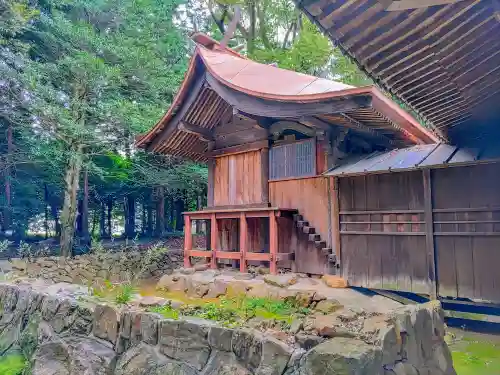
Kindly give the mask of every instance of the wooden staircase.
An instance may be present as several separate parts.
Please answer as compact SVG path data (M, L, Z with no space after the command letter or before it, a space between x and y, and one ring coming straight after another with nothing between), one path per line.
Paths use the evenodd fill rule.
M321 250L322 254L326 256L329 263L333 266L337 266L337 259L335 254L329 246L328 248L326 241L322 239L320 234L316 233L316 229L312 226L311 226L309 222L305 220L303 216L299 214L294 214L293 219L297 230L307 235L309 242L314 243L315 247Z

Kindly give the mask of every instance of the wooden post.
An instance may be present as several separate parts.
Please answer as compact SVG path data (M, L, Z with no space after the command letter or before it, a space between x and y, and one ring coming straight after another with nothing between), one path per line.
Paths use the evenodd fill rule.
M240 272L245 273L243 272L247 272L246 254L248 249L247 250L248 244L248 232L247 221L245 212L241 212L240 217L240 252L241 256L240 261Z
M270 246L270 258L271 256L270 265L270 274L277 274L277 264L278 242L278 228L276 215L276 211L270 211L269 216L269 224Z
M215 173L215 165L216 163L215 158L210 158L208 161L208 172L207 195L207 206L209 207L213 207L214 205L214 195ZM212 151L215 147L215 142L209 142L208 145L208 151Z
M211 268L216 270L217 266L217 261L216 257L217 245L218 229L216 215L217 214L213 213L211 214L210 233L210 245L212 253L211 262Z
M261 158L261 174L262 194L262 203L269 203L269 148L264 148L260 150Z
M190 254L189 252L192 250L192 242L191 223L191 219L189 215L185 215L184 237L184 267L187 268L191 267Z
M336 256L337 265L338 263L341 267L341 248L340 225L340 211L339 188L339 181L337 177L332 177L330 182L331 192L331 201L332 207L331 212L332 234L332 248ZM340 273L342 276L342 268L340 268Z
M433 213L432 192L431 169L424 169L423 172L424 204L424 208L426 236L426 246L428 261L428 273L430 296L433 299L437 299L438 295L438 287L436 275L436 259L434 242L433 223Z

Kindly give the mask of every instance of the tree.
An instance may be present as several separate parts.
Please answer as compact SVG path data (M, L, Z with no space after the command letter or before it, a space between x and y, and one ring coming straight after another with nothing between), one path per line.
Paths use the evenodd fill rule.
M70 6L60 2L50 2L50 12L41 16L31 36L33 58L26 67L24 77L29 86L30 100L30 109L34 115L34 133L31 138L32 152L45 163L50 163L47 156L64 164L64 200L61 217L61 255L71 255L77 212L77 200L82 169L99 173L103 172L95 162L95 156L109 154L109 150L126 154L126 158L131 159L130 146L136 134L152 126L164 111L182 77L185 59L185 46L182 38L172 25L172 13L177 4L173 2L152 0L125 1L120 4L110 1L74 1Z

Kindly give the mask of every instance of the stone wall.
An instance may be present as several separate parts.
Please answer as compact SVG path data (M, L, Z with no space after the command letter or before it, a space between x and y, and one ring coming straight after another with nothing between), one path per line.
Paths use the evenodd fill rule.
M54 287L37 287L36 284L0 284L1 317L0 322L0 356L21 350L30 360L31 375L284 375L456 375L452 365L450 353L444 339L445 328L441 306L437 303L404 307L388 315L371 316L362 322L357 337L336 337L305 349L293 343L287 343L253 330L242 328L231 329L216 325L212 322L198 319L170 320L156 314L128 308L119 309L109 305L87 302L59 290L53 295Z
M97 254L90 254L80 255L70 258L52 256L48 257L16 259L11 259L12 269L11 273L13 277L25 277L46 279L55 282L64 282L82 284L94 283L100 280L125 281L137 276L143 278L152 277L159 277L181 266L183 262L181 250L169 250L157 257L152 261L147 261L146 251L126 251Z

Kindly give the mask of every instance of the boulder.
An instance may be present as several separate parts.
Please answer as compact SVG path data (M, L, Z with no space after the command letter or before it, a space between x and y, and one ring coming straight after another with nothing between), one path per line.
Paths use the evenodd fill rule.
M316 310L325 314L329 314L339 310L343 308L339 301L335 300L321 300L316 304L315 309Z
M311 349L303 358L300 370L300 375L330 375L334 374L343 375L383 375L382 358L381 350L358 340L343 338L336 338L322 343Z
M175 362L168 358L162 355L153 347L144 343L140 343L139 345L133 347L122 355L117 362L114 375L184 375L196 375L196 371L192 368L183 364Z
M217 352L213 357L212 355L203 371L203 375L252 375L252 373L247 369L239 364L235 357L231 354L226 352Z
M298 333L295 337L297 344L302 348L306 350L308 350L325 341L326 340L322 337L316 335L312 335L303 333Z
M184 362L199 370L203 368L207 362L211 351L208 341L208 327L186 321L164 320L159 322L159 339L160 351L168 357Z
M224 327L212 326L209 330L208 337L208 341L211 347L219 350L224 351L231 352L232 346L232 339L234 331L233 329L225 328Z
M97 337L108 341L114 345L116 342L118 335L118 329L120 318L120 314L116 308L108 305L97 305L94 311L94 315L93 334Z
M274 286L280 287L281 288L285 288L296 283L297 283L297 277L295 274L291 273L286 273L288 274L274 275L268 275L264 276L264 281L268 284Z
M116 359L116 355L112 348L105 344L95 339L91 338L70 336L49 341L41 344L34 354L31 362L32 366L31 371L31 375L71 375L75 374L96 375L107 375L112 373Z
M347 288L348 286L347 281L344 279L338 276L334 275L324 275L321 277L323 281L328 287L335 288Z
M262 351L262 341L259 333L246 329L238 329L240 330L235 330L233 334L232 347L233 352L241 363L245 365L245 367L253 371L259 367L261 361Z
M214 282L209 285L209 289L205 296L207 298L216 298L220 296L225 295L227 290L228 282L221 280L219 280L215 279Z
M262 354L260 364L253 374L258 375L267 375L282 374L284 371L289 361L293 351L293 349L281 341L271 336L266 335L262 339L261 343L262 347Z

